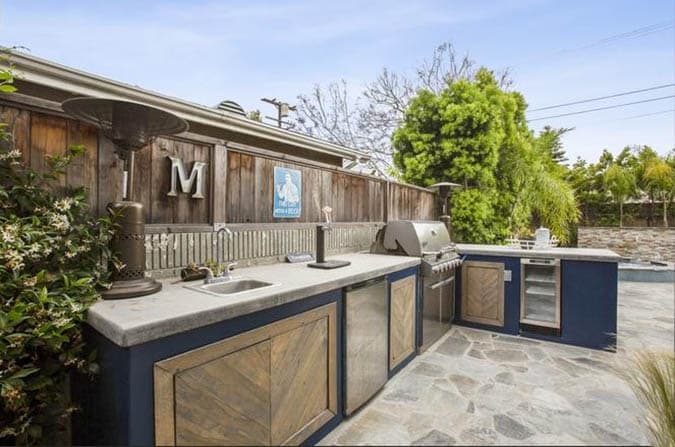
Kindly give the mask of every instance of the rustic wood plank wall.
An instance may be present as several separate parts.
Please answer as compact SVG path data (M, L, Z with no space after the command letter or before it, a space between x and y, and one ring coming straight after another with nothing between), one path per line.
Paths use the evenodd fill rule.
M388 205L389 213L388 220L432 220L437 218L437 212L436 195L424 189L397 183L389 183Z
M226 191L227 197L227 223L302 222L317 222L323 219L321 209L327 205L333 207L333 219L338 222L378 222L384 220L384 202L386 182L378 179L284 161L230 150L227 155L228 170ZM296 219L280 219L272 217L274 196L273 171L275 166L300 170L302 178L302 203L301 216Z
M302 223L322 221L321 208L326 205L333 207L333 217L336 222L379 222L396 219L432 219L436 217L435 194L424 189L351 173L325 165L317 165L263 151L252 153L226 147L208 140L196 141L179 138L158 138L150 146L137 153L136 160L134 196L145 205L146 223L163 225L229 223ZM62 154L71 144L83 144L88 151L68 169L61 185L82 186L89 190L91 208L99 215L104 215L106 204L121 199L122 162L116 156L111 142L99 134L98 128L59 115L5 105L0 107L0 122L8 123L15 147L22 150L25 161L37 169L44 169L46 155ZM276 219L272 217L274 192L273 173L275 165L299 170L302 174L302 211L299 219ZM171 177L169 155L182 158L189 173L195 160L206 162L204 191L207 198L195 199L189 194L179 193L177 197L167 197Z
M62 154L68 146L81 144L89 148L95 148L87 151L83 157L76 159L72 165L68 168L65 176L57 182L62 186L85 187L90 191L89 201L91 206L96 207L98 191L97 164L98 130L85 124L75 121L40 113L8 107L0 107L0 121L8 124L8 129L12 134L12 146L22 151L24 161L37 170L46 168L46 156Z
M104 216L108 202L122 199L121 184L123 162L115 155L113 144L101 135L96 127L64 117L6 106L1 106L0 111L0 122L6 123L13 136L12 146L22 151L24 160L37 170L45 169L47 156L63 154L70 145L83 144L86 150L84 156L77 158L58 182L60 186L84 187L88 190L90 205L96 214ZM210 165L213 149L213 145L170 138L158 138L150 146L138 152L136 158L134 195L137 200L145 204L146 223L181 224L187 223L206 224L212 222L212 205L210 197L203 199L193 199L187 194L180 194L176 197L167 197L171 176L168 154L185 159L188 172L194 161L204 161ZM209 191L211 180L210 170L205 171L205 191Z

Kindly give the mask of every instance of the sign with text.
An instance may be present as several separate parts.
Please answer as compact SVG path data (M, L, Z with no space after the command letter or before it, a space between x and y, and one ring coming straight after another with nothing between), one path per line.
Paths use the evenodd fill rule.
M274 167L274 190L273 218L299 218L301 213L302 182L301 171L297 170L280 167Z

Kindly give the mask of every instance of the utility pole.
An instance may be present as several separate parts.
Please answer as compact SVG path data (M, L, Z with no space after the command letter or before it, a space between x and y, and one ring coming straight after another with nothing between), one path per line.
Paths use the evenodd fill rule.
M278 127L280 128L282 127L283 119L289 116L289 111L296 111L296 106L292 106L285 102L279 101L275 98L270 99L268 98L261 98L261 101L271 104L275 106L277 110L277 118L266 116L264 117L277 122Z

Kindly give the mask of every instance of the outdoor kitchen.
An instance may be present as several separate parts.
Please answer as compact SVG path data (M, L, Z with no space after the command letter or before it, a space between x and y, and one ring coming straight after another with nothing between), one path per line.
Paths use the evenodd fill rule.
M67 180L92 188L91 206L99 216L114 215L118 225L110 247L120 261L110 289L88 310L86 339L96 346L100 371L95 381L73 381L73 394L83 402L83 410L73 416L73 440L79 444L153 445L313 445L361 413L405 371L419 368L419 356L461 348L474 340L456 334L477 334L484 345L505 341L530 348L550 341L553 350L588 348L590 360L615 355L617 340L618 255L611 250L558 247L546 228L538 229L534 240L498 245L455 243L448 206L458 185L446 182L425 188L343 169L343 162L368 158L358 151L252 121L231 111L196 105L21 54L13 61L22 72L20 94L1 96L2 113L16 117L11 125L34 142L31 159L60 150L64 142L83 142L93 146L87 160ZM401 394L395 398L407 404L420 397ZM431 376L443 365L430 366Z

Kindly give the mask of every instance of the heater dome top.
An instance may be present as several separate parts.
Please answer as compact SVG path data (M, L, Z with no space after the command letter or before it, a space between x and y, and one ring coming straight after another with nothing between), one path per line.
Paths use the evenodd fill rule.
M83 97L65 100L62 104L63 111L78 119L100 127L105 135L121 148L132 151L136 151L147 145L154 136L175 134L186 131L189 127L186 121L171 113L160 109L133 102L112 99Z
M461 184L450 182L440 182L429 186L429 188L433 188L448 187L455 189L456 188L461 188L462 186Z

